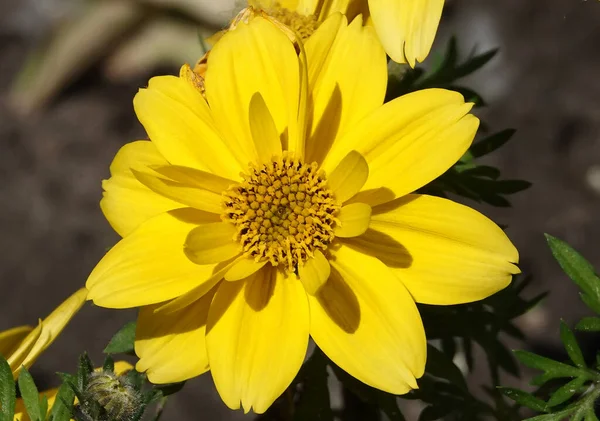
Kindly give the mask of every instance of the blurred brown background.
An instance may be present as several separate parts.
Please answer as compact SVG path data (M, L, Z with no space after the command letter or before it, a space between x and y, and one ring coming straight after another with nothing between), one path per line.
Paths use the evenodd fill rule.
M535 184L531 189L512 198L512 209L484 209L500 223L509 225L508 233L520 249L523 271L534 274L535 284L529 294L550 289L550 298L519 321L529 338L528 344L513 344L541 352L558 353L558 322L561 317L571 324L587 311L578 299L576 288L562 274L547 249L542 233L547 232L566 240L582 252L596 267L600 267L600 76L600 2L593 0L450 0L435 48L441 51L449 34L456 34L465 52L475 46L481 51L499 46L502 52L474 78L465 82L482 94L490 106L479 112L493 131L513 127L519 130L510 143L486 160L502 169L505 177L527 179ZM161 42L178 53L155 64L145 56L119 67L117 61L98 60L80 75L69 79L69 86L43 110L23 116L9 101L10 88L31 50L47 42L53 30L81 5L77 0L0 0L0 330L22 324L33 324L84 283L86 277L105 250L119 239L100 213L101 179L108 177L108 167L115 152L125 143L145 136L132 111L132 96L153 74L178 72L172 63L185 55L192 61L203 52L185 25ZM41 387L53 385L55 371L72 371L79 353L86 348L99 364L103 346L123 323L134 318L134 311L113 311L87 306L32 369ZM209 374L188 383L183 391L168 403L166 419L232 420L253 418L229 411L216 396ZM198 0L208 28L232 16L230 1ZM152 39L150 35L129 31L119 35L120 39ZM584 337L585 343L592 348L598 345L595 337ZM178 43L170 42L183 34L188 35ZM486 380L476 376L473 385Z

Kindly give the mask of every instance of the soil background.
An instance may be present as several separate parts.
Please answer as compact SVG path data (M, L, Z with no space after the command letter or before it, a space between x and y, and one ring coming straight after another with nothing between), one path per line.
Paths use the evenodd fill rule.
M501 52L484 70L462 84L476 89L489 104L478 112L493 131L511 127L518 130L511 142L485 160L501 169L505 177L530 180L534 187L512 198L513 208L501 209L480 208L499 223L509 225L508 233L520 250L522 270L536 279L528 294L547 290L551 293L544 303L518 321L528 336L528 342L510 345L562 357L557 335L560 317L571 324L588 313L578 298L577 290L553 261L542 234L546 231L571 243L599 268L600 256L600 2L593 0L450 0L447 6L435 48L441 50L450 34L456 34L463 50L501 48ZM9 89L30 50L49 36L52 6L61 7L61 2L24 1L0 0L0 330L23 324L34 324L82 284L95 264L118 239L100 212L101 180L107 177L110 160L123 144L145 136L133 113L132 96L153 74L176 73L176 68L150 69L126 82L114 83L94 68L78 78L42 112L25 117L13 111L8 100ZM56 371L74 371L78 354L86 348L99 364L102 348L123 323L136 317L134 311L112 311L87 305L32 369L41 388L54 385ZM227 409L216 394L209 374L191 381L167 406L165 420L228 420L253 418ZM599 346L597 337L584 336L585 352L591 352ZM471 381L474 386L486 382L485 369L473 373ZM516 379L505 379L508 383L519 384Z

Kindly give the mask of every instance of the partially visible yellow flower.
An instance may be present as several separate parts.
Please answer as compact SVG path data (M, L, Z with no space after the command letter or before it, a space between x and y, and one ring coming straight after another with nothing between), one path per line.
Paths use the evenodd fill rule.
M248 0L248 5L262 9L300 33L303 38L307 38L317 25L333 13L342 12L350 20L362 13L364 23L372 23L387 54L395 61L399 63L408 63L413 68L417 62L423 62L429 53L433 43L442 12L444 0Z
M16 379L22 366L29 368L34 362L51 344L58 336L70 320L79 310L85 302L87 297L87 290L84 287L73 294L58 307L47 317L43 320L40 320L36 328L28 326L21 326L0 332L0 353L8 362L13 373L13 377Z
M179 382L210 370L219 394L228 406L263 413L290 384L305 359L309 335L331 360L362 382L390 393L402 394L417 387L416 379L423 375L426 357L426 337L416 303L454 304L480 300L507 286L517 269L518 252L500 228L480 213L450 200L412 193L449 169L468 150L479 124L461 94L443 89L423 90L383 103L387 84L386 56L372 28L358 17L350 24L339 12L326 19L300 49L274 23L259 16L240 23L217 42L208 58L204 83L200 89L188 65L183 67L180 76L155 77L135 96L134 107L151 140L129 143L119 151L110 168L111 178L103 182L102 211L123 239L106 254L88 278L89 297L97 305L114 308L142 307L138 319L135 349L140 359L135 367L155 383Z
M31 421L28 415L22 398L18 398L16 402L15 409L14 421ZM49 390L38 393L41 399L45 395L48 401L48 405L47 414L50 414L51 411L57 396L58 391L57 387ZM114 365L114 371L116 375L121 375L134 368L130 363L123 361L117 361ZM98 371L102 369L100 368L95 370ZM76 404L78 401L76 398L75 400Z

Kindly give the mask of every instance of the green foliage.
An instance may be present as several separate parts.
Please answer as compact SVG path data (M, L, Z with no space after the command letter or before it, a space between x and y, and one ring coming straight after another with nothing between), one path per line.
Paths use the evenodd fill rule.
M103 352L109 354L117 354L122 353L126 354L135 355L134 348L135 338L136 322L129 322L124 326L115 334L106 347Z
M47 406L47 399L45 400L40 398L34 380L26 368L22 366L18 379L19 388L27 413L32 421L42 421L46 418Z
M0 421L13 421L16 398L16 390L11 369L5 358L0 353Z
M529 421L557 421L567 419L575 421L590 421L598 419L595 414L595 406L600 394L600 364L596 363L595 367L589 367L573 332L562 320L560 326L560 339L570 359L569 363L561 362L525 351L515 351L516 356L522 364L543 372L530 381L532 385L541 387L553 381L553 391L549 393L546 401L540 397L542 388L533 394L518 389L502 388L501 392L519 404L538 412L544 412L545 414L530 418ZM582 289L582 298L592 310L600 308L600 280L596 275L592 265L567 243L549 235L545 235L553 255L569 278ZM596 317L586 317L576 325L576 330L589 331L600 331L600 319ZM600 358L599 352L596 359Z

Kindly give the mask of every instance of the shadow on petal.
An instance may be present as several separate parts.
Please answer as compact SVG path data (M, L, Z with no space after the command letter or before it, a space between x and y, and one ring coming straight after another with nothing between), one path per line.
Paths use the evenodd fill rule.
M393 268L407 268L411 266L413 262L413 258L410 252L400 243L388 235L374 229L370 228L360 236L352 238L344 239L343 243L354 249L363 253L377 258L387 266Z
M182 208L169 211L168 213L175 218L181 221L181 222L199 224L203 224L215 222L221 222L220 215L213 213L200 210L189 207L183 207L186 205L182 205Z
M252 278L248 280L245 290L245 298L247 303L254 311L259 312L267 306L274 292L277 275L276 269L266 268L268 269L263 269L257 272Z
M316 295L317 299L329 317L345 332L351 334L357 331L360 324L361 316L360 306L357 297L338 271L332 267L330 276L327 282L321 287Z
M341 90L337 83L325 108L322 113L318 122L313 135L310 136L308 158L309 162L313 161L322 162L331 148L337 136L341 120L341 116L343 107ZM315 107L313 101L310 100L311 107ZM313 110L309 110L310 116ZM311 124L315 124L314 119Z
M358 193L346 202L346 204L361 202L361 203L365 203L373 207L373 212L375 212L376 206L389 202L395 199L395 195L393 191L388 188L384 187L378 187L380 188L375 188L364 190Z

